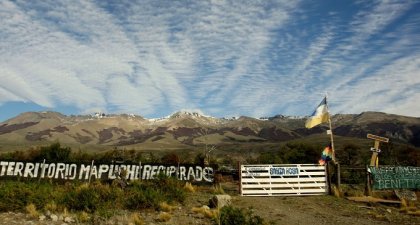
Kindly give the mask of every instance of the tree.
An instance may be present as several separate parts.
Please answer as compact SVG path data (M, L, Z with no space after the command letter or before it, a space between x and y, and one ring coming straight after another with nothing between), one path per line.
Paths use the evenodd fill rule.
M353 144L347 144L343 146L343 149L337 149L336 151L336 155L340 163L344 165L364 165L364 161L365 161L362 157L360 153L360 147Z
M71 148L67 147L61 147L61 143L60 145L59 141L48 146L41 147L40 152L40 153L37 160L41 160L45 159L46 161L53 162L64 162L69 161L70 156L71 152Z
M162 164L163 163L176 165L177 164L180 162L179 156L177 154L173 153L169 153L165 154L161 159Z

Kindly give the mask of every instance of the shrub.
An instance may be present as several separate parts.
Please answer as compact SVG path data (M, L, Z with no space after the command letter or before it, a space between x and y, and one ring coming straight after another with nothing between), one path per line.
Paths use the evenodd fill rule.
M195 213L198 213L203 215L207 218L213 219L217 220L218 213L217 209L213 210L212 210L205 206L201 207L193 207L191 211Z
M225 194L225 192L223 188L220 183L215 185L214 185L212 189L212 192L215 194Z
M27 199L29 195L33 194L32 193L31 190L27 188L22 184L17 182L11 181L9 182L4 182L0 183L0 211L5 211L12 210L10 211L20 210L24 208L28 203Z
M159 205L159 209L162 211L166 212L170 212L176 208L175 206L172 206L165 202L161 202Z
M45 182L40 184L34 183L25 183L17 181L7 181L0 183L0 211L8 211L23 210L28 204L32 203L38 208L42 208L46 204L50 197L51 193L53 193L53 189L51 185Z
M44 207L44 209L48 211L55 212L57 210L57 206L55 202L52 201L52 202L47 203Z
M221 209L220 210L218 218L214 219L217 224L226 225L263 225L264 221L260 216L254 215L253 214L251 210L245 210L237 208L235 208L231 206L226 206ZM219 219L221 221L216 221Z
M77 189L72 189L67 192L64 197L63 202L66 205L71 209L82 211L93 212L97 209L102 200L96 190L93 189L93 188L83 184L76 188Z
M172 216L170 216L172 215L166 212L161 212L158 216L156 220L160 222L166 222L170 220Z
M78 218L81 223L82 222L87 222L91 219L90 218L89 214L84 211L82 212L78 215Z
M32 204L27 205L26 207L26 211L31 217L36 218L39 216L39 213L36 208L34 204L30 203Z
M164 174L160 174L157 179L151 181L151 185L155 188L159 189L162 194L163 194L164 198L168 203L174 202L176 202L174 201L183 203L186 197L186 191L182 182L173 177L168 177Z
M130 218L131 223L128 224L140 225L144 225L145 223L142 217L137 213L132 213L130 217Z
M122 205L121 200L124 196L124 192L119 188L112 187L107 184L102 184L98 181L88 184L70 185L65 187L65 189L61 195L57 197L58 201L59 202L69 209L73 210L90 212L94 212L98 210L105 211L102 209L116 208L120 208Z
M28 205L32 204L37 209L43 209L51 211L60 211L67 209L77 211L84 211L90 213L94 213L102 217L106 217L111 216L112 209L137 209L152 208L156 209L163 208L168 208L172 202L183 202L186 196L186 192L182 183L176 180L165 177L157 180L141 182L137 181L128 186L124 190L96 181L90 184L72 183L67 183L63 185L50 182L26 182L12 181L8 180L0 183L0 211L18 211L25 210ZM168 202L165 204L160 204L164 202Z
M224 206L220 211L220 224L225 225L245 225L246 223L246 219L245 215L241 209L232 207L230 206Z
M191 192L195 192L195 188L194 187L190 182L186 182L184 188L186 191Z
M69 160L71 152L71 148L67 147L61 147L61 145L59 142L55 143L54 143L49 146L42 147L41 146L40 153L35 160L40 160L45 159L46 161L53 162L65 162Z
M129 186L125 189L125 206L129 209L133 209L152 208L159 209L160 202L165 202L169 203L176 202L183 202L186 197L186 192L181 182L173 178L166 177L161 175L157 179L145 182L135 181Z
M155 188L152 186L145 183L135 182L126 190L125 202L125 206L129 209L133 209L152 208L158 209L159 205L159 203L163 201L163 199L162 194L161 194L159 189Z

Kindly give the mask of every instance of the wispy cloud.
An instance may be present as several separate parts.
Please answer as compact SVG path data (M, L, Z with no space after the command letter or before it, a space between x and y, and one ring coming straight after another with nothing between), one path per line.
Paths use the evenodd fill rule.
M351 12L338 8L327 8L327 4L292 1L277 1L245 2L225 0L203 1L85 1L59 2L51 0L41 1L5 1L0 2L0 85L0 104L12 101L32 102L41 106L58 110L62 106L71 106L84 113L98 110L112 112L136 113L150 117L160 116L185 108L201 109L206 113L218 116L241 115L262 116L280 114L308 115L325 92L330 94L333 112L356 113L369 110L374 110L418 116L419 108L409 104L419 93L419 65L420 47L418 43L420 19L415 12L420 6L417 2L374 1L370 2L346 3Z
M408 18L402 18L414 5L406 3L399 3L381 1L356 14L354 21L350 23L349 29L351 36L344 39L332 56L339 59L342 55L342 76L333 80L335 84L329 83L336 88L332 91L336 96L336 107L338 112L347 113L353 113L376 110L414 116L418 116L415 110L409 110L401 105L408 105L415 99L415 95L407 95L407 91L419 93L418 85L414 81L413 85L407 85L420 75L418 69L420 65L416 59L420 56L419 46L413 37L417 35L418 30L409 30L401 26L395 26L396 20L406 20L404 24L409 24L413 19L417 20L414 15Z

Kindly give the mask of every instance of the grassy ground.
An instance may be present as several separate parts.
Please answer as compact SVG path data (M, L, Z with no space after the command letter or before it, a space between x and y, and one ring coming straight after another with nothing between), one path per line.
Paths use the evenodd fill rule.
M377 224L398 224L403 225L420 224L420 216L413 214L420 206L418 201L405 208L398 205L391 205L360 203L332 196L278 197L245 197L238 195L238 184L234 182L228 182L222 183L222 189L216 189L211 185L186 187L183 185L171 188L174 184L164 180L154 184L134 184L124 189L106 184L94 183L90 185L84 184L66 184L32 183L12 181L0 181L0 193L2 201L0 203L0 224L8 224L12 221L18 224L39 224L62 224L62 221L52 222L51 220L39 221L38 216L43 215L48 211L60 216L67 215L73 218L80 224L202 224L207 225L218 223L217 216L214 209L207 210L202 207L209 204L209 199L216 193L224 192L233 196L232 207L228 213L233 216L235 221L243 221L243 218L261 218L261 224L298 225L307 224L341 224L345 225L356 224L366 225ZM153 189L148 189L148 185L152 185Z

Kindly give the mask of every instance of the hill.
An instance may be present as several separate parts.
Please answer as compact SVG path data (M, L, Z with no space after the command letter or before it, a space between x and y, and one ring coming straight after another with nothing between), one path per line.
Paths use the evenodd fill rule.
M165 118L155 119L149 119L136 115L113 115L95 116L91 115L79 116L68 116L55 112L25 112L0 124L0 142L2 150L7 150L59 141L64 144L81 148L109 148L122 146L137 149L186 149L206 144L215 145L222 145L251 143L275 143L319 136L321 134L325 133L328 127L323 125L308 129L303 126L306 118L277 115L273 117L260 119L242 116L238 118L217 118L192 112L178 112ZM407 144L420 147L420 118L409 117L375 112L365 112L360 114L339 114L332 116L333 131L336 136L366 139L366 134L370 133L390 138L394 142Z

